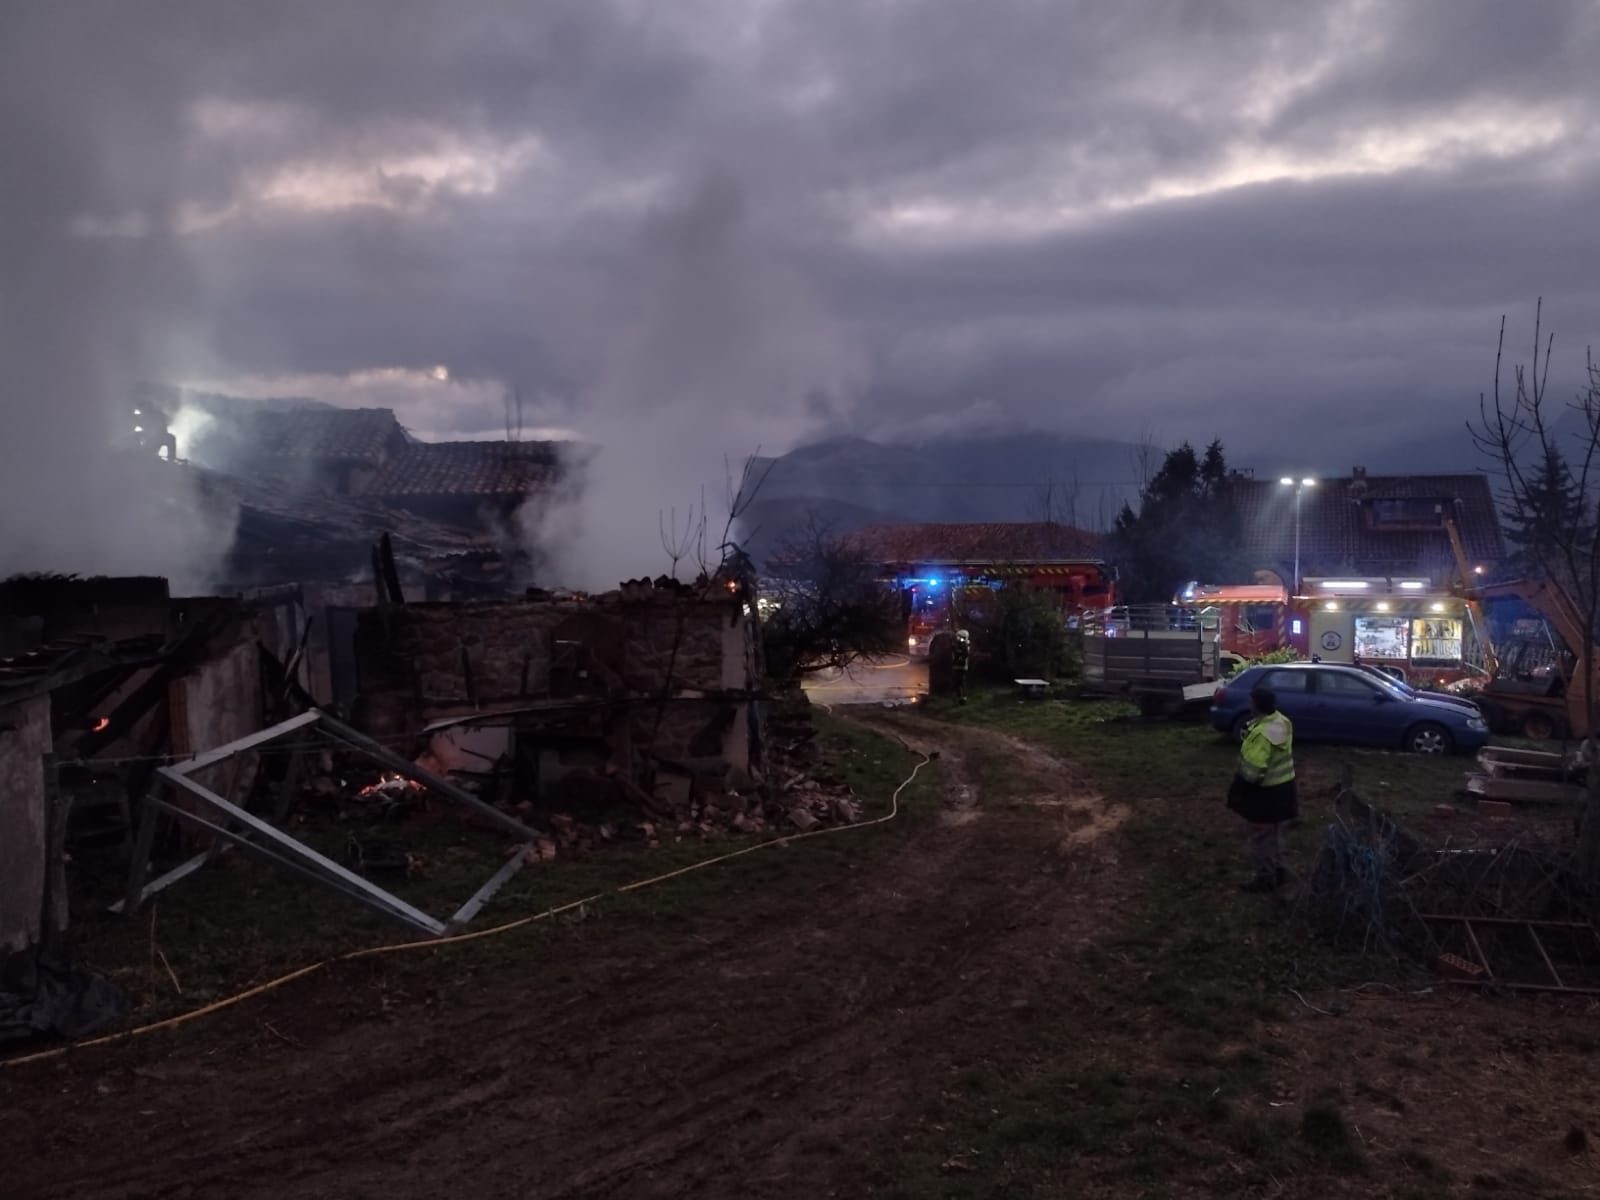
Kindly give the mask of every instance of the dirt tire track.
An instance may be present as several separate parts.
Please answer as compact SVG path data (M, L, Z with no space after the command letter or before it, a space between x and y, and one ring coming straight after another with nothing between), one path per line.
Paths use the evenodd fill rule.
M1115 883L1110 838L1122 816L1084 786L1071 765L1017 740L874 709L856 718L925 752L941 750L950 821L925 821L873 869L784 919L703 945L671 944L619 980L546 1009L518 1003L515 981L499 980L479 1007L328 1031L307 1016L376 966L349 964L271 999L268 1019L292 1041L264 1048L250 1041L263 1013L216 1021L144 1048L67 1057L58 1066L16 1071L36 1085L23 1110L34 1148L55 1143L52 1153L4 1155L22 1168L9 1195L99 1198L212 1195L425 1197L449 1192L479 1196L664 1197L703 1193L708 1180L746 1196L798 1195L823 1186L830 1161L807 1148L890 1119L950 1067L939 1050L975 1011L1022 1002L1090 934ZM969 759L1003 755L1011 772L1002 794ZM196 1070L196 1055L232 1069ZM0 1080L12 1092L24 1079Z

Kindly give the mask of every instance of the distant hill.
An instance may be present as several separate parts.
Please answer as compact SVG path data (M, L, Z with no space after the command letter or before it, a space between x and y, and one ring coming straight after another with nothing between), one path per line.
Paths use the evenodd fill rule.
M813 514L843 532L882 522L1006 522L1044 519L1047 487L1054 485L1052 505L1057 520L1091 529L1107 527L1125 501L1135 501L1138 489L1137 449L1129 443L1040 433L1020 433L987 437L954 437L913 444L885 444L854 437L817 442L761 464L771 468L745 521L746 537L758 561L790 530Z

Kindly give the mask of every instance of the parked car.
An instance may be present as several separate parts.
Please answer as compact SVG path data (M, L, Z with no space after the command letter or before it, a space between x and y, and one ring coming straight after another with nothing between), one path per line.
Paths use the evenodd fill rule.
M1250 666L1215 691L1211 711L1212 725L1220 732L1241 739L1249 719L1250 691L1260 686L1275 692L1279 709L1293 722L1298 740L1403 748L1420 753L1466 753L1481 747L1489 740L1489 727L1476 708L1455 698L1437 700L1386 677L1346 665L1304 662Z
M1476 703L1467 697L1448 692L1416 688L1385 669L1368 664L1356 664L1356 668L1389 683L1405 694L1408 699L1422 698L1455 705L1479 711Z

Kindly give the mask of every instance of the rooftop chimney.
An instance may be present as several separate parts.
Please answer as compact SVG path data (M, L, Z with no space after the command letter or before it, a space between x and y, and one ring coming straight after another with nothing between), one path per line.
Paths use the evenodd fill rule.
M1367 485L1367 469L1363 466L1355 466L1352 470L1351 490L1358 493L1364 491Z

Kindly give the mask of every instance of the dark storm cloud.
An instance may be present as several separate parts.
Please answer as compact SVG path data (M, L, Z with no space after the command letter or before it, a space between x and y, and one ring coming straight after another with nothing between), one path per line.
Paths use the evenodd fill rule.
M1600 328L1597 254L1600 15L1587 1L1427 0L1286 5L1269 0L1104 2L600 2L38 3L0 11L6 354L15 363L7 405L40 440L85 433L127 377L301 379L440 364L481 389L420 393L406 419L435 434L493 428L495 390L507 380L540 397L540 418L616 426L630 404L710 429L719 451L845 427L880 433L994 424L1223 437L1263 461L1302 455L1309 422L1326 454L1360 454L1364 436L1401 444L1456 422L1487 380L1498 314L1526 320L1539 294L1569 350ZM675 304L721 313L747 345L724 360L700 321L677 359L662 343ZM703 244L715 272L684 257Z

